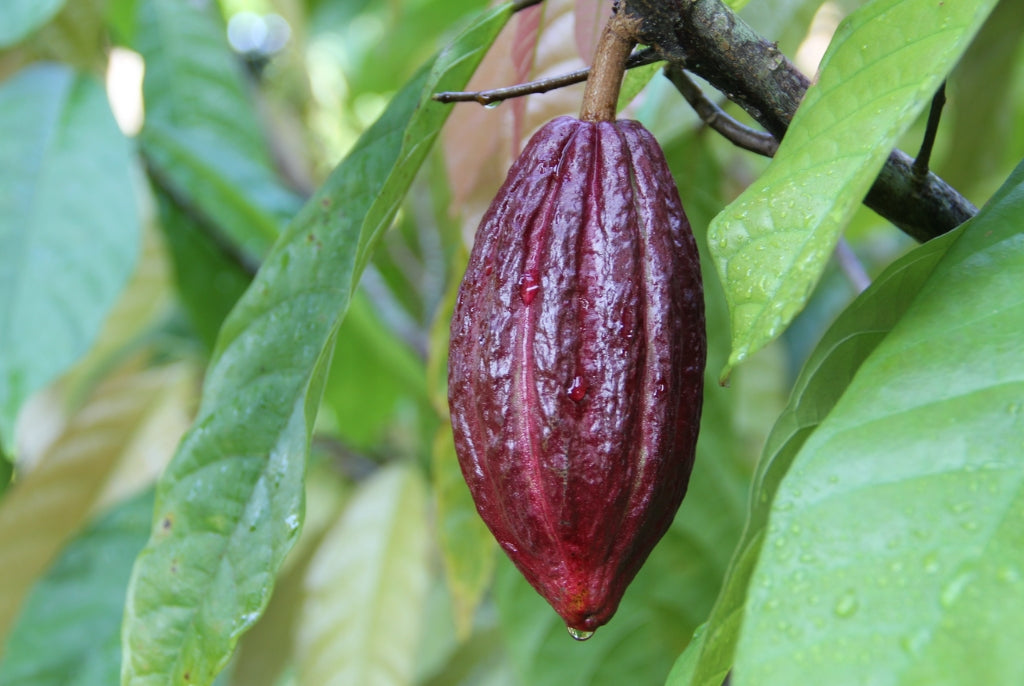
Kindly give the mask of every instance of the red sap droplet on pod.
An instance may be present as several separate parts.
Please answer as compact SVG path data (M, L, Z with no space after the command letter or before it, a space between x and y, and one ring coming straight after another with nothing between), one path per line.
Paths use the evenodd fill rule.
M522 300L525 305L530 305L533 301L540 288L540 278L537 270L527 270L521 277L519 282L520 294Z
M577 375L573 379L568 389L567 393L572 400L579 403L585 396L588 389L588 385L581 376Z

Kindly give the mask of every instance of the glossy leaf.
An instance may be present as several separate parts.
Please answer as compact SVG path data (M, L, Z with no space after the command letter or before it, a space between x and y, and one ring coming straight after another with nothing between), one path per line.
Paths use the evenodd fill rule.
M146 541L152 512L152 490L122 504L93 524L71 541L54 564L36 584L4 648L0 653L0 684L40 686L86 686L117 683L120 666L119 638L124 596L133 560Z
M112 116L101 83L56 64L29 67L0 86L0 130L11 133L0 138L0 274L0 437L7 453L12 452L15 417L25 400L77 360L89 347L130 274L138 256L139 223L129 149Z
M890 267L840 317L826 333L804 366L787 405L775 424L756 469L744 532L730 565L723 587L708 622L705 642L691 683L703 686L720 686L732 664L751 575L761 550L770 507L780 483L798 450L832 408L862 363L906 311L920 287L957 234L950 234L919 248Z
M335 526L328 532L311 563L305 579L305 598L297 634L299 684L314 686L346 686L350 684L411 684L429 581L428 535L425 490L420 475L408 467L394 466L378 472L358 490Z
M60 11L66 0L7 0L0 9L0 49L13 45L44 24Z
M937 4L931 0L873 0L842 22L822 63L818 80L808 91L769 169L717 217L711 228L710 244L728 296L733 330L732 352L725 372L779 334L804 305L831 254L841 230L860 203L898 137L927 103L994 5L995 0L966 3L948 2Z
M223 325L204 390L200 416L157 488L155 532L136 563L126 606L123 684L171 684L182 678L207 685L227 661L239 636L258 618L268 600L276 572L297 534L302 513L302 484L305 456L333 339L359 277L379 237L389 224L449 110L429 99L433 91L460 89L511 12L507 5L490 12L461 34L404 88L281 237L256 278Z
M1024 215L1024 169L1022 165L979 215L966 225L935 267L900 321L868 356L831 412L801 447L774 500L761 557L752 578L734 674L736 684L789 684L799 680L837 684L911 684L1018 683L1024 676L1017 639L1024 630L1024 496L1024 467L1019 457L1024 435L1024 364L1017 335L1024 324L1024 301L1014 279L1024 266L1020 228Z
M337 522L349 490L339 476L334 464L318 459L314 449L306 479L306 512L300 538L286 559L267 609L256 624L241 639L230 666L231 683L240 686L274 686L282 684L284 674L295 672L296 634L300 625L305 596L304 581L311 561L321 547L326 530Z

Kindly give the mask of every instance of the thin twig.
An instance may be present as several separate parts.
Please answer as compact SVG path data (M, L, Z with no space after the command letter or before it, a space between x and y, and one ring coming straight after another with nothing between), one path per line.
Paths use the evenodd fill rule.
M482 105L491 105L509 99L537 93L543 93L586 81L590 72L589 67L558 76L507 87L478 91L452 91L436 93L432 96L433 100L443 103L464 102L476 102ZM652 48L644 48L633 53L627 62L627 69L654 63L660 59Z
M778 142L771 134L753 129L734 119L717 105L708 99L697 85L690 79L682 69L675 65L668 65L665 70L665 74L680 92L698 115L708 126L739 147L767 157L773 157L778 147Z
M946 102L945 90L947 82L943 81L933 97L921 147L912 167L915 177L921 181L928 176L930 159L939 124L941 113Z

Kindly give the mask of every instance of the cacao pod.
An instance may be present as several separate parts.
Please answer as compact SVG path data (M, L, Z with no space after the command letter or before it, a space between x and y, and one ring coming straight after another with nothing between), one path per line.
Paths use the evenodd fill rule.
M573 636L584 638L612 617L626 588L671 523L686 490L693 463L701 406L706 343L700 270L695 242L661 149L648 131L635 121L594 122L561 116L542 127L528 143L480 224L450 326L449 403L458 459L479 513L515 566L564 619Z

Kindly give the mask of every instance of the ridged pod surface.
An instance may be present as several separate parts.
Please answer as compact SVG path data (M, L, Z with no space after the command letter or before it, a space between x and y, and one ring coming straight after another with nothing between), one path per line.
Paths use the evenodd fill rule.
M449 365L449 403L458 459L480 515L519 570L562 617L575 636L585 636L611 619L625 590L671 522L686 491L698 432L706 345L700 268L695 242L661 149L652 135L636 121L591 122L561 116L539 129L516 161L478 229L452 320Z

